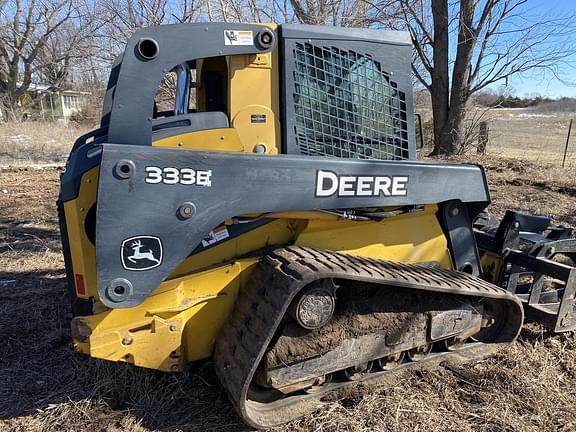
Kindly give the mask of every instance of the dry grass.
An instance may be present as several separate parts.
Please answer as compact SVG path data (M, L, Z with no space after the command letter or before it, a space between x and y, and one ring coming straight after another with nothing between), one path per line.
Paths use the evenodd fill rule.
M6 123L0 122L0 166L11 165L22 166L39 162L64 162L76 138L89 130L84 127L80 127L70 123L66 125L62 123L28 121L19 123Z
M471 130L466 132L470 137L468 154L474 153L477 144L479 121L487 121L489 129L489 142L487 146L487 155L502 158L508 158L538 163L544 163L560 167L562 162L568 131L570 119L576 119L576 113L564 112L539 112L528 108L506 109L494 109L488 110L479 108L468 112L467 122ZM576 124L574 122L566 160L566 167L576 168ZM426 107L418 107L417 111L423 115L427 122L431 121L432 111ZM432 142L432 130L426 130L427 144ZM427 148L423 150L424 154L432 150Z
M486 169L492 201L489 211L503 217L506 209L517 210L534 214L550 216L555 223L576 226L576 167L561 168L555 164L492 156L466 155L447 159L452 162L469 162L482 165Z
M537 112L531 109L495 109L484 113L478 112L472 115L488 122L490 131L490 139L487 149L488 155L523 160L560 166L562 160L570 118L576 118L576 113L567 113ZM79 126L72 123L33 122L0 123L0 165L16 165L20 166L39 162L64 161L75 139L89 130L87 126ZM566 166L576 171L576 123L574 126L566 162ZM426 117L430 116L430 110L420 109Z
M574 113L539 113L526 109L498 109L490 112L487 118L490 129L490 141L488 145L488 154L538 162L545 162L560 166L564 151L570 119L576 117ZM568 166L576 168L576 124L571 137L572 144L569 148L566 161Z
M218 382L210 362L192 365L184 374L172 375L91 359L73 352L68 329L69 311L55 209L59 170L12 169L0 171L0 281L15 280L15 285L0 287L0 431L197 431L233 431L248 430L234 412ZM523 330L519 342L496 355L474 365L447 365L437 370L405 373L392 385L368 390L364 389L331 403L318 412L279 429L283 431L370 431L374 430L409 431L576 431L576 406L571 402L576 396L576 339L574 335L552 336L536 325ZM563 171L552 166L488 156L473 160L486 166L494 202L491 209L500 214L507 208L550 214L559 222L576 225L576 179L573 168Z

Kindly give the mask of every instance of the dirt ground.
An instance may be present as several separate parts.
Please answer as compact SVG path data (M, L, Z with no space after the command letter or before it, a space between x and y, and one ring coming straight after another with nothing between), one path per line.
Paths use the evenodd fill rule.
M247 430L234 412L218 382L210 362L193 365L187 372L176 375L158 373L126 365L94 360L72 352L68 326L69 312L55 207L60 170L56 169L9 168L0 170L0 431L234 431ZM500 353L474 365L450 366L438 370L405 373L395 384L341 398L314 414L279 429L283 431L366 431L370 430L415 431L574 431L576 427L576 340L574 335L551 336L536 325L524 329L518 342ZM576 178L571 170L561 171L542 165L492 157L475 161L486 165L493 199L492 211L501 215L506 208L549 214L559 223L576 226Z

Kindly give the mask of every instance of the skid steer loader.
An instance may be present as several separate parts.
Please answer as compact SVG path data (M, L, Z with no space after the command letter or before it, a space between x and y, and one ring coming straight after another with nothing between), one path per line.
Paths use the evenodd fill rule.
M417 162L410 65L411 48L409 35L399 32L305 26L211 23L169 25L141 30L132 37L113 66L104 100L101 127L76 140L62 178L58 206L73 313L72 333L76 349L93 357L169 372L180 371L190 362L213 357L217 374L243 421L257 428L282 424L317 409L331 395L358 383L379 383L401 370L437 364L444 361L479 359L516 340L526 315L560 332L574 330L575 242L571 229L550 226L550 220L511 212L499 223L482 214L491 200L482 166ZM160 97L166 76L178 76L170 109Z

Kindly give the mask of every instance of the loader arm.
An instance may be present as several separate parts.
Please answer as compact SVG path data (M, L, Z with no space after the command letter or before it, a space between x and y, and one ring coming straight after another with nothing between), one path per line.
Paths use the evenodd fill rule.
M331 160L318 160L293 156L271 157L253 155L192 152L144 147L135 155L131 146L104 144L102 150L101 174L99 178L96 241L96 255L99 295L105 305L114 308L135 306L149 296L160 283L170 276L178 264L196 248L211 230L232 217L254 213L290 212L318 210L390 207L451 202L451 212L474 215L488 204L489 198L486 188L468 186L485 184L484 172L479 166L463 165L454 166L414 162ZM140 236L154 236L162 243L162 263L146 271L127 270L121 254L124 240ZM469 249L467 253L460 250L458 256L468 256L469 272L478 275L480 270L472 234L469 230L459 241ZM208 180L189 185L181 173L179 181L171 177L172 171L194 170L198 179L204 172ZM156 167L162 170L162 179L156 177ZM182 215L182 209L190 207L190 215ZM126 175L122 174L123 167L128 167ZM117 289L125 294L114 294Z

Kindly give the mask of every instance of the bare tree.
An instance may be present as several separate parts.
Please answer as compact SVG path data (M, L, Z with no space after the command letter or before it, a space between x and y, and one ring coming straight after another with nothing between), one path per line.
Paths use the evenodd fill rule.
M53 88L60 88L64 87L71 88L82 85L83 90L86 83L85 76L92 72L90 60L98 48L94 36L102 24L95 19L96 11L90 10L88 5L78 5L80 13L60 27L59 31L54 33L48 40L44 49L40 51L36 64L37 75L40 81L49 85Z
M571 38L573 17L558 17L542 16L537 19L529 19L528 0L398 0L394 2L384 1L378 4L380 10L390 16L391 2L399 6L395 11L396 28L406 29L410 32L415 49L414 73L417 79L431 94L434 122L434 154L453 154L461 151L464 135L463 125L466 113L467 102L472 94L492 84L507 80L512 76L535 70L546 71L557 74L563 61L575 51Z
M52 76L54 85L60 84L66 77L72 60L89 54L81 49L91 34L92 17L88 15L88 10L75 0L7 0L0 4L0 91L5 111L18 115L24 95L28 93L30 86L35 78Z
M371 2L364 0L290 0L290 4L297 21L306 24L313 24L330 25L348 27L366 27L380 20L378 8L374 7Z
M101 49L97 56L104 64L109 65L113 62L117 55L121 53L129 37L138 30L144 27L159 25L165 23L170 16L168 9L168 0L105 0L101 2L102 10L102 14L101 18L104 23L103 30L98 36L100 43Z
M133 33L142 28L166 24L197 21L203 11L204 3L190 0L101 0L100 4L102 9L101 18L103 25L102 31L98 34L100 48L98 59L103 60L106 65L110 65L118 54L122 52L127 41Z

